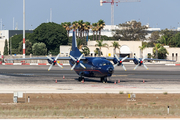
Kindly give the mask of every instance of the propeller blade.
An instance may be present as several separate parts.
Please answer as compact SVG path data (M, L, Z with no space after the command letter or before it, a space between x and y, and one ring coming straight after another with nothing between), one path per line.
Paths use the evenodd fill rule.
M71 69L72 70L75 68L76 64L76 62Z
M77 61L73 56L69 55L71 58L72 59L75 61Z
M58 59L59 55L60 54L58 54L55 59L55 61Z
M51 69L53 65L54 64L51 64L48 70L48 71L51 70Z
M49 60L53 61L53 59L52 59L48 56L46 56Z
M136 55L135 58L139 61L140 61L138 57Z
M122 62L129 57L127 56L125 57L121 60Z
M114 54L116 59L119 61L120 61L116 54Z
M82 58L84 54L83 54L78 58L79 62L81 58Z
M147 69L148 70L147 66L145 64L141 64Z
M126 71L126 69L124 65L122 64L121 64L124 70Z
M141 60L143 61L147 58L145 57Z
M119 64L118 63L113 66L115 67Z
M81 63L79 63L81 67L83 67L85 69L87 68Z
M136 69L139 65L140 64L138 64L137 64L134 69L135 71Z
M64 68L58 63L56 63L59 67Z

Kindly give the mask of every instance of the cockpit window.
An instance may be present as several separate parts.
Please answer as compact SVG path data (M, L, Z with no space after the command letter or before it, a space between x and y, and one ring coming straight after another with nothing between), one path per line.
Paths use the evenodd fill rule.
M104 63L100 63L99 66L103 66L110 65L110 63L106 62L102 62Z

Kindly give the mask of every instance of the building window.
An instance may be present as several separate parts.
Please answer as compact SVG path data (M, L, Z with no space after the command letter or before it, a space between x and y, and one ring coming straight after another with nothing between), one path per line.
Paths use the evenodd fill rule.
M178 53L176 53L176 62L178 59Z
M174 60L174 53L172 53L172 60Z

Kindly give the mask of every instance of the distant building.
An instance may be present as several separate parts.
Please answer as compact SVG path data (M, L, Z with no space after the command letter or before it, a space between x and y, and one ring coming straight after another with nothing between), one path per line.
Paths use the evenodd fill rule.
M6 38L9 44L9 42L10 38L15 35L23 34L23 30L0 30L0 55L3 55L5 42ZM33 33L33 30L25 30L25 33ZM22 39L23 41L23 38Z

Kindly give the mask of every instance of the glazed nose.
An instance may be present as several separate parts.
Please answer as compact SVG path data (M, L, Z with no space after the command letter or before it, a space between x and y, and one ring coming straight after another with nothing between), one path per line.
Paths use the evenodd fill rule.
M113 73L113 68L109 68L108 71L109 73Z

